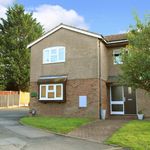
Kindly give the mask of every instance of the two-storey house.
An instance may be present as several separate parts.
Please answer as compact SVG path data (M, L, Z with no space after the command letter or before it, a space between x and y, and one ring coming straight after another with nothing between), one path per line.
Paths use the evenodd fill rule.
M35 41L28 45L31 50L31 70L30 74L31 92L37 92L39 96L31 98L30 107L36 110L38 114L43 115L58 116L81 117L100 118L101 114L101 110L105 109L108 117L112 115L119 115L123 116L128 115L136 115L138 110L143 110L146 116L150 116L150 104L149 97L142 89L134 90L130 87L121 86L118 82L118 75L120 71L120 65L123 63L120 56L120 49L128 44L128 41L125 34L114 35L103 37L102 35L73 27L62 24L59 25Z

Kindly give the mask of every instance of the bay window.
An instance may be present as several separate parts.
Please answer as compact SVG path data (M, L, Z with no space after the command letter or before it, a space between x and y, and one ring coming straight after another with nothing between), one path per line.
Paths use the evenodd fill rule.
M39 93L40 97L40 100L57 100L55 101L59 100L63 100L63 84L61 83L57 84L40 84L40 95Z

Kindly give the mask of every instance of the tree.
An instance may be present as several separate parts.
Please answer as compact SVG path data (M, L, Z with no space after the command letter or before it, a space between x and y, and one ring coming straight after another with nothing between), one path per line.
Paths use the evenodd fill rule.
M7 90L20 90L27 91L29 88L29 79L30 59L30 52L28 48L27 50L27 45L36 39L43 34L43 27L34 19L33 18L31 13L26 13L24 7L21 5L16 4L11 7L9 7L6 13L7 18L5 19L1 18L0 25L0 65L0 87L6 87Z
M131 29L129 33L128 32L128 37L129 45L127 46L127 50L123 50L122 58L123 60L123 64L121 67L122 72L120 78L121 76L121 83L125 84L126 85L131 86L134 88L140 88L145 90L148 92L150 92L150 15L148 15L145 17L145 21L143 24L137 16L135 17L136 19L136 25L131 27Z

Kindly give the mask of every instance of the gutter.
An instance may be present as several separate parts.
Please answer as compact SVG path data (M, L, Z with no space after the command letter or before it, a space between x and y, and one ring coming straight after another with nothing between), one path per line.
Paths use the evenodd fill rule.
M108 44L112 44L121 43L128 42L128 40L119 40L115 41L111 41L106 43L107 44L110 45Z

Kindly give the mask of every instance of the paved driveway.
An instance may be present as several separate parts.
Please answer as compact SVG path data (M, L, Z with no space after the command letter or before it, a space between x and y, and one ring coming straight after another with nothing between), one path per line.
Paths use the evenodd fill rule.
M96 141L94 142L104 143L105 140L109 137L117 130L123 125L129 121L127 120L98 120L94 122L93 122L76 129L76 130L71 131L73 132L68 133L69 136L83 138L81 139L86 139L90 141Z
M104 145L99 143L91 142L74 138L66 137L53 134L46 132L42 130L24 126L20 125L18 121L21 117L27 115L28 111L27 109L8 109L6 110L0 110L0 150L110 150L115 149L110 146Z

